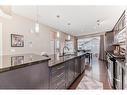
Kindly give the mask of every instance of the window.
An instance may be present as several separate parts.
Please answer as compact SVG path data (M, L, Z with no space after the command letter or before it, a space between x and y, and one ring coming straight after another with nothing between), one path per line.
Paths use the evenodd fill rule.
M78 50L91 50L92 53L99 53L100 43L100 37L91 37L89 38L79 39L78 42Z

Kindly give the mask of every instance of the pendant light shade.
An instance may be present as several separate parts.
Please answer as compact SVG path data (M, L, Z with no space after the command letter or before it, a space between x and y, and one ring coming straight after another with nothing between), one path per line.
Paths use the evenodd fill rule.
M57 33L57 38L61 37L60 36L60 33L58 31Z
M39 18L39 10L37 5L36 10L36 14L35 27L35 32L38 33L39 33L40 28L39 25L38 16Z
M69 23L71 22L67 23L68 27L68 31L69 33L71 23ZM69 35L68 34L67 40L71 41L69 40L71 40L71 36Z
M38 33L39 33L39 27L40 29L39 24L37 21L35 24L35 32Z
M68 36L68 40L71 40L71 36L69 34Z

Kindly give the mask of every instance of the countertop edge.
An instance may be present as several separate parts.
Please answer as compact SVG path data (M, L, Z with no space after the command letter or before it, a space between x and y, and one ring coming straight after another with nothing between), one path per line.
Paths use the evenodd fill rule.
M31 62L29 62L27 63L14 66L4 68L0 69L0 73L1 73L14 70L21 68L23 68L29 66L35 65L38 64L43 64L40 62L46 62L47 60L47 62L51 59L50 58L46 58L48 59L39 60ZM47 63L47 64L48 64L49 63Z

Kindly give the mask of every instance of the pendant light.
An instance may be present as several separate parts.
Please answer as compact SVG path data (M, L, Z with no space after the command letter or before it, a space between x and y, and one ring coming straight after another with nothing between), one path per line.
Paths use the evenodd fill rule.
M57 33L57 38L61 37L60 36L59 30Z
M71 41L69 40L71 40L71 36L69 34L67 40ZM70 27L71 23L69 23L67 24L69 29L68 30L70 30ZM68 31L68 32L69 32L70 31Z
M57 36L58 40L60 37L60 33L61 32L57 31ZM57 20L58 18L58 22L59 24L60 15L56 15Z
M35 32L38 33L39 33L39 27L40 29L39 24L39 20L38 22L39 14L39 8L40 7L36 6L36 13L35 26Z

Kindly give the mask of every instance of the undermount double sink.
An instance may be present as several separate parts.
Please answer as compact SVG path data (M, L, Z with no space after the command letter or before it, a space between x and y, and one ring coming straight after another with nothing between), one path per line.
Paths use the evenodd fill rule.
M76 54L67 54L63 55L58 56L60 57L65 57L74 56Z

